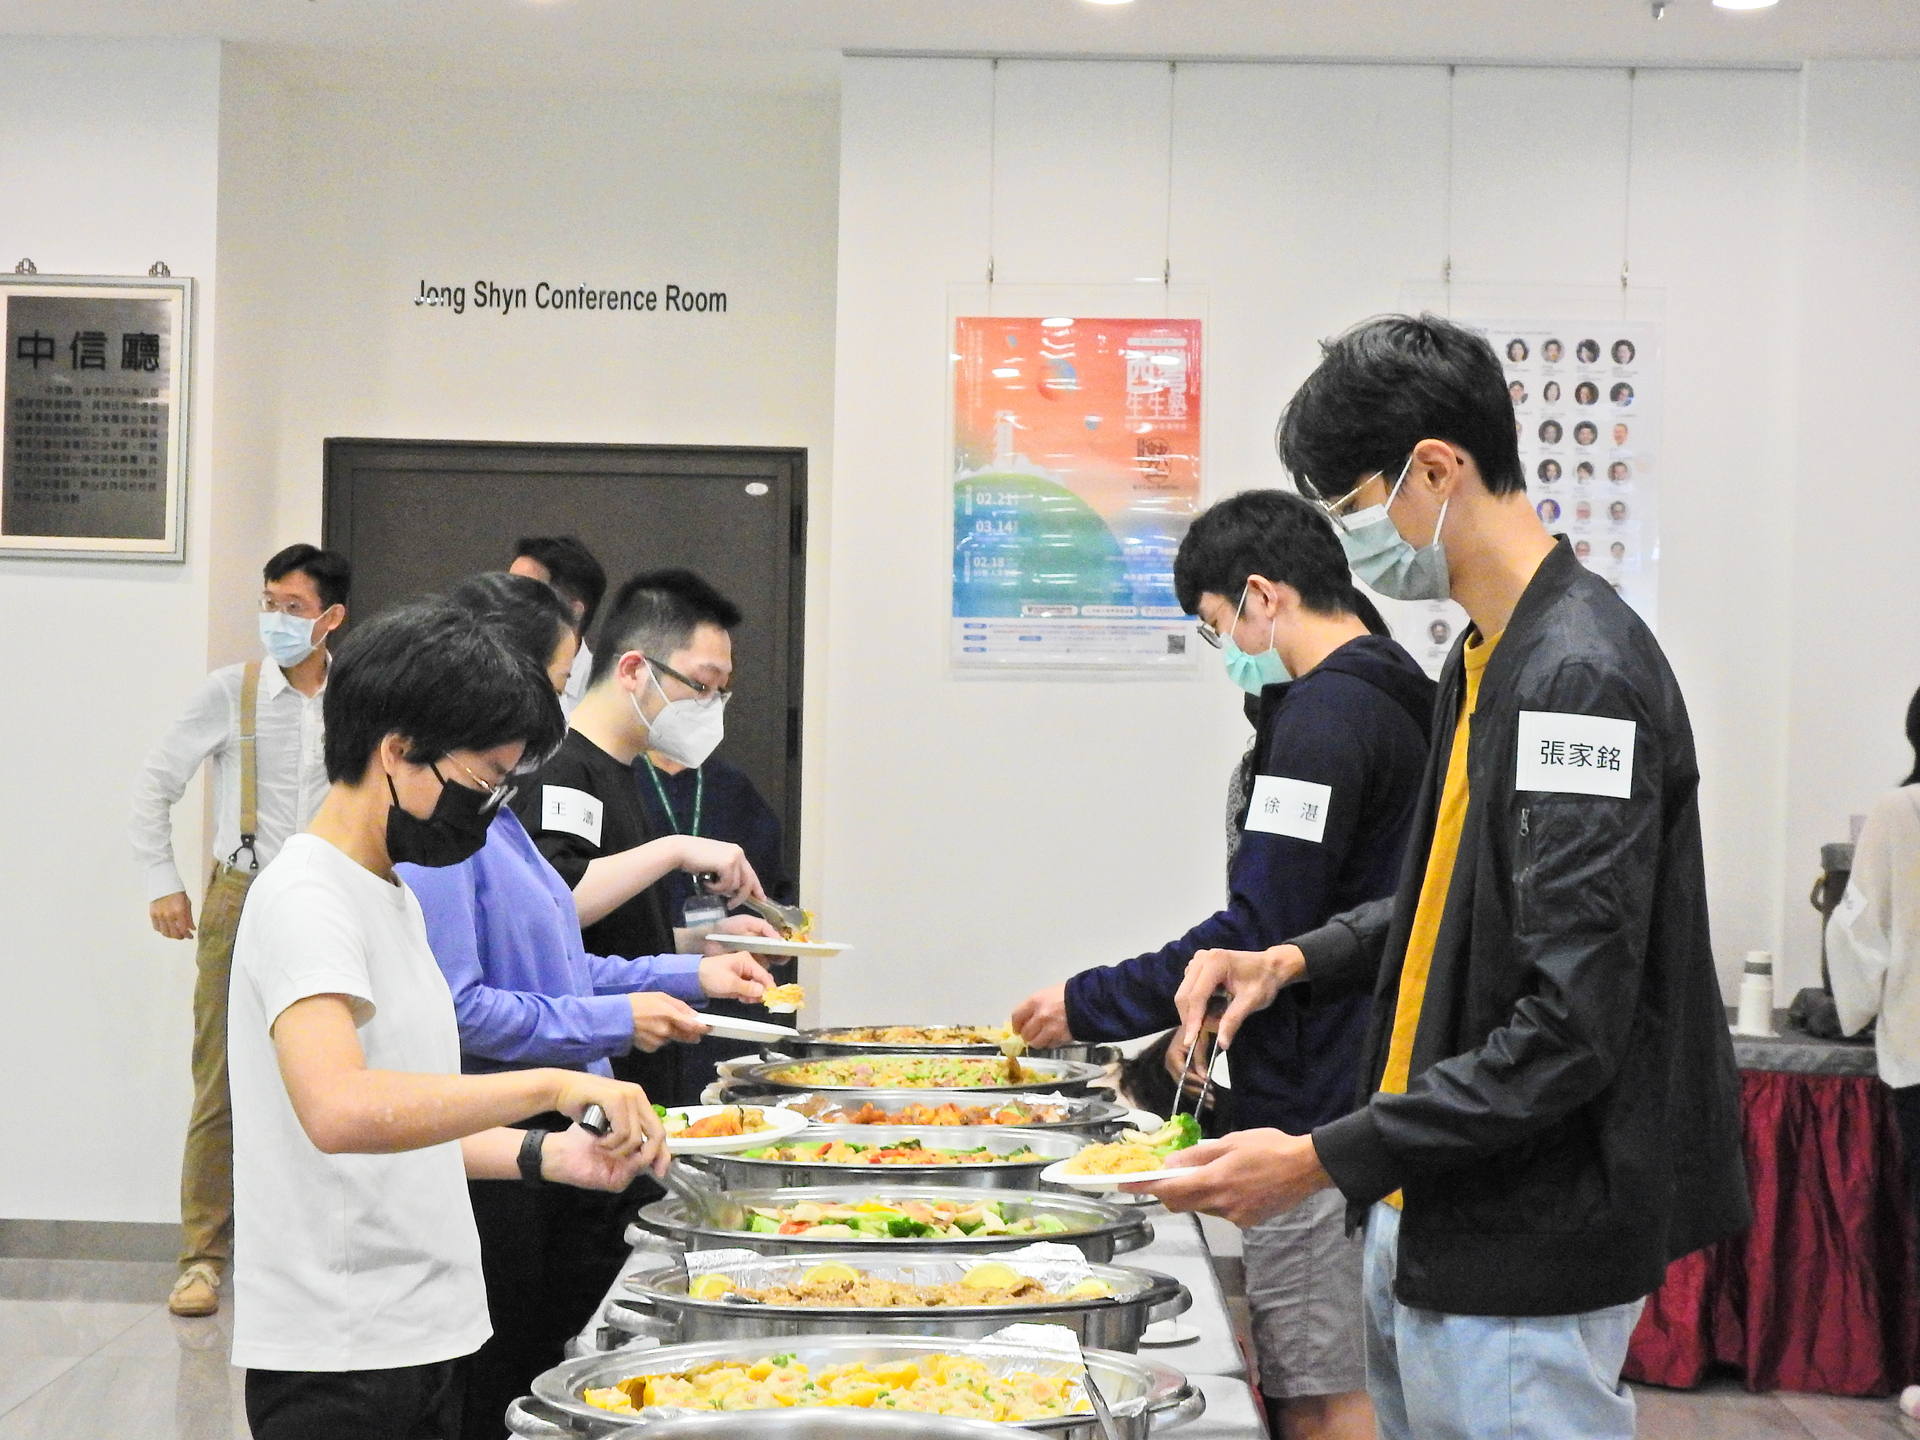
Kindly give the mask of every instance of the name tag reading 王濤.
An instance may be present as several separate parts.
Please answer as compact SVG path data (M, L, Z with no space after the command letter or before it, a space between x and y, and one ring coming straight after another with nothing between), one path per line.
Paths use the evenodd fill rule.
M574 788L546 784L542 789L542 829L548 831L557 831L575 835L595 845L599 845L602 829L603 804L596 796Z
M1568 713L1521 710L1518 717L1515 791L1583 794L1615 798L1631 798L1636 724L1630 720Z
M1289 778L1261 775L1256 777L1249 803L1245 829L1285 836L1317 844L1322 843L1331 796L1331 786Z

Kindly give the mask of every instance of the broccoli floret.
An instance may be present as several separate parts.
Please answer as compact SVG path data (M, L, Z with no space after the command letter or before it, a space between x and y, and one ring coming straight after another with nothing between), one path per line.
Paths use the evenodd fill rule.
M1134 1131L1125 1136L1162 1154L1191 1147L1199 1143L1202 1137L1197 1120L1191 1114L1178 1114L1153 1133Z

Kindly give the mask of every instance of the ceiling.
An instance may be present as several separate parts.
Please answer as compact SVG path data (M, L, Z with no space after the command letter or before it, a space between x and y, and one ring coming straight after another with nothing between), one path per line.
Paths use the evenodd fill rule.
M335 84L399 73L430 75L441 82L520 85L623 83L831 85L839 51L1186 58L1405 59L1463 61L1674 64L1792 64L1808 58L1920 56L1920 0L1783 0L1773 9L1743 13L1715 9L1705 0L1673 0L1657 23L1646 0L1144 0L1101 6L1085 0L61 0L0 0L0 34L211 38L246 43L277 64Z

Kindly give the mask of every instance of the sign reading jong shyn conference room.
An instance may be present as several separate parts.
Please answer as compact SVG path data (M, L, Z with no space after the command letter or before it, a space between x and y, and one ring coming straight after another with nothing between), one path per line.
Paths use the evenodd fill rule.
M520 312L613 312L721 315L728 312L728 294L723 290L707 290L668 284L625 288L554 284L543 280L531 286L502 284L482 279L466 284L434 284L422 279L412 303L417 307L443 309L460 316L472 309L476 313L509 315Z

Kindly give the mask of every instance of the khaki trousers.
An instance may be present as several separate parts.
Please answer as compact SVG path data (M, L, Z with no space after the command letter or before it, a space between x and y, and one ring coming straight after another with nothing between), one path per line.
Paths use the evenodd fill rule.
M232 1135L227 1058L228 993L233 949L240 913L253 873L217 864L205 895L197 936L197 976L193 1001L194 1033L192 1051L193 1105L187 1131L181 1178L182 1266L206 1261L223 1272L231 1258L233 1227Z

